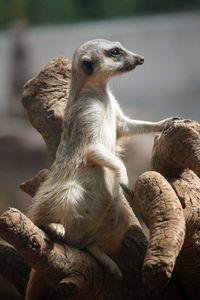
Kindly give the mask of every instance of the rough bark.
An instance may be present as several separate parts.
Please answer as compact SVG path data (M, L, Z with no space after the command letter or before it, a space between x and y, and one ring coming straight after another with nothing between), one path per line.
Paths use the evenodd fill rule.
M62 125L64 110L65 109L69 92L69 88L71 76L71 64L69 60L62 57L58 57L52 60L38 75L30 80L25 84L24 89L22 100L23 105L27 113L32 126L38 130L42 136L46 144L48 153L49 154L50 162L53 162L56 152L58 144L59 145L62 129Z
M24 215L16 209L10 209L3 214L0 219L0 235L8 242L15 245L16 250L23 256L26 262L39 271L41 275L48 274L45 278L49 285L53 287L57 287L61 290L65 290L67 295L71 296L75 294L81 293L89 287L91 288L91 295L93 295L93 288L94 290L94 295L103 284L102 269L92 257L87 253L74 248L71 248L66 245L62 245L52 241L44 232L37 227ZM68 282L64 281L65 276L67 276Z
M39 271L49 285L58 291L58 295L63 295L72 299L102 299L143 299L142 296L140 271L146 246L143 234L137 221L133 216L132 223L121 248L115 259L119 265L124 275L122 282L120 282L110 276L97 262L94 258L85 251L82 251L54 241L40 229L36 226L24 215L16 209L10 209L3 214L0 219L0 235L8 242L15 245L16 250L21 254L26 262L35 269ZM132 271L129 277L127 272L128 268ZM118 288L123 284L123 289ZM18 287L18 282L14 284ZM131 294L131 298L127 297Z
M35 175L31 178L20 184L20 188L25 192L29 194L33 198L36 193L41 184L45 181L46 176L48 175L49 171L48 169L45 169L41 170Z
M198 299L200 291L200 261L199 257L200 249L200 182L199 174L200 160L200 125L194 121L188 120L184 120L171 123L165 129L155 140L152 159L152 171L142 174L137 180L135 188L135 199L142 215L146 223L150 229L150 238L147 251L145 256L143 268L143 274L146 284L152 288L166 284L171 276L173 269L180 287L185 295L190 299Z
M145 173L138 178L135 188L136 194L136 199L138 199L138 206L142 212L145 221L150 230L150 238L143 266L143 276L147 284L152 288L161 288L166 285L171 276L176 260L184 241L185 233L185 220L181 204L175 192L162 175L156 172L151 171Z
M194 299L199 291L198 285L199 281L199 202L200 196L198 170L199 158L198 153L199 131L199 125L191 121L177 121L170 124L155 142L152 164L154 171L143 174L138 180L135 190L135 199L143 217L150 229L150 240L147 249L147 241L137 219L125 198L124 203L131 216L130 227L117 254L113 258L122 270L123 278L120 282L110 276L87 252L72 248L55 241L32 223L29 219L16 209L11 209L5 212L0 219L0 235L15 247L27 264L39 271L50 287L50 291L45 299L86 299L102 300L107 299L132 300L139 299L185 299L185 293ZM70 62L62 56L51 61L40 73L25 85L22 101L32 125L41 133L47 146L50 162L53 162L62 130L62 120L67 101L70 79ZM49 170L42 170L32 178L21 184L23 190L33 197ZM169 136L173 137L173 131L180 141L176 144ZM193 280L195 291L191 291ZM17 279L12 282L18 287ZM188 161L187 167L182 163ZM190 170L185 168L192 168L196 173ZM16 258L19 255L14 251ZM187 142L182 141L187 138Z

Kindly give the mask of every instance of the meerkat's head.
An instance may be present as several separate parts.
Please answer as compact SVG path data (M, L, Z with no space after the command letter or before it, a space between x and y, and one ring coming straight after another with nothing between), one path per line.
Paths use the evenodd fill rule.
M87 42L82 45L75 51L73 59L72 67L74 72L76 72L76 76L81 75L79 76L91 77L97 77L101 75L108 79L113 76L118 75L133 70L136 66L144 63L144 57L137 54L131 52L126 49L118 42L113 42L106 40L100 39L96 39Z

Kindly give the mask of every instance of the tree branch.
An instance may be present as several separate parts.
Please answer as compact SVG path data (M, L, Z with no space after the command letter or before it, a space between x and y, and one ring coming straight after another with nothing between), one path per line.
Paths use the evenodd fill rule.
M40 73L25 84L22 99L22 103L27 113L32 126L41 134L46 144L50 163L54 162L57 148L59 144L61 135L63 118L69 92L69 88L71 79L71 64L69 60L63 57L57 57L50 62ZM33 197L42 182L44 181L47 174L47 170L42 170L32 178L27 180L20 185L21 189Z
M59 144L62 130L62 125L64 110L66 106L69 90L71 75L71 64L69 60L63 57L57 57L50 62L38 75L30 80L25 84L22 99L23 105L27 113L32 126L40 132L47 146L50 162L54 161L57 148Z
M94 290L93 293L97 292L96 280L99 288L103 283L102 269L98 263L86 252L54 242L40 229L36 226L24 215L16 209L11 208L0 217L0 235L8 242L15 245L16 250L22 255L27 263L45 275L46 280L51 287L56 287L59 282L59 289L62 290L64 284L67 295L70 296L76 292L76 295L86 289L86 286L90 287L91 291ZM67 276L67 281L61 282ZM68 285L65 283L68 281ZM73 286L73 291L71 287L71 286Z
M138 207L142 213L144 219L150 230L150 238L143 266L143 277L150 288L161 288L166 285L171 277L172 272L176 262L177 257L183 244L185 235L185 220L181 204L176 194L169 183L165 179L162 175L156 172L151 171L143 174L137 180L135 188L135 194Z
M22 190L27 193L33 198L36 193L41 184L45 181L45 179L47 176L49 172L49 170L48 169L44 169L40 171L30 179L29 179L22 183L20 185L21 190Z
M75 248L51 240L49 236L36 226L24 215L16 209L11 208L0 217L0 235L8 242L15 245L16 250L21 254L25 261L40 273L51 287L56 288L60 296L71 297L70 299L76 296L76 299L106 299L104 295L109 295L109 299L122 299L119 291L120 283L110 276L96 260L89 254L85 251L81 251ZM121 249L115 259L124 273L123 283L130 289L123 290L123 299L126 299L128 293L141 297L142 291L140 288L142 284L139 274L143 259L145 248L144 237L137 221L132 218L132 224L125 238ZM132 271L130 274L126 271L128 266L136 275L132 279ZM136 249L135 245L138 238L140 242ZM132 262L130 258L134 255Z
M150 240L143 267L143 275L148 285L154 287L167 282L171 275L173 268L175 268L175 273L185 293L192 299L196 299L200 292L200 257L199 259L200 248L200 178L198 177L200 168L200 125L194 121L188 120L171 122L160 135L156 138L153 151L152 162L152 167L154 171L147 172L140 176L136 183L135 189L136 201L141 213L150 229Z

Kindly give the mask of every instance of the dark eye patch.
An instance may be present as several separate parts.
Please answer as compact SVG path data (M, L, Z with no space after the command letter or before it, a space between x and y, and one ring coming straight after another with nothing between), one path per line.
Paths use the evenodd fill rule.
M106 54L108 55L106 56L113 57L117 57L122 55L123 53L123 51L119 48L115 47L117 48L113 48L109 50L108 50Z

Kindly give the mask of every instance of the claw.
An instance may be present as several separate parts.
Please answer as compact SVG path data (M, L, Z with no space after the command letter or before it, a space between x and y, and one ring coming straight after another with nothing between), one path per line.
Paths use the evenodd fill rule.
M184 119L184 118L176 116L174 117L172 117L171 120L168 121L182 120Z
M169 125L170 123L171 122L179 120L183 120L183 118L181 117L175 116L173 117L172 117L165 119L160 122L162 126L162 129Z

